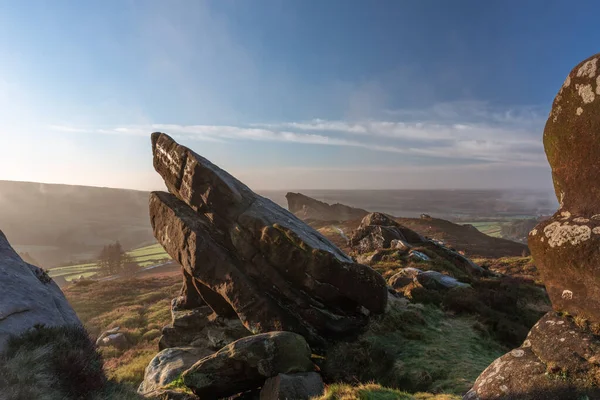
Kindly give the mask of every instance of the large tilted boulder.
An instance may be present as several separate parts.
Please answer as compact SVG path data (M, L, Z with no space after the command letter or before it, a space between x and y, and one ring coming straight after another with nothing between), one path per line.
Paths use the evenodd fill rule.
M553 217L538 224L529 234L528 243L536 265L541 274L555 311L548 313L531 330L523 345L500 358L483 372L465 398L469 400L508 399L600 399L600 341L598 336L600 323L600 276L597 269L600 264L600 183L596 183L600 170L600 140L600 75L597 66L600 55L596 55L582 62L571 71L556 97L544 130L544 146L552 171L554 186L560 207Z
M230 344L212 355L200 360L182 375L185 385L201 398L209 399L226 397L262 386L266 379L281 374L289 374L314 371L314 366L311 360L311 349L302 336L291 332L270 332L244 338Z
M61 290L43 270L23 261L10 245L5 235L0 230L0 353L2 353L9 337L22 334L37 325L56 326L81 325L80 321L64 296Z
M367 324L370 313L383 313L387 301L386 282L380 275L369 267L356 263L324 237L294 216L271 201L256 194L242 183L204 158L162 133L153 133L152 140L155 169L164 179L170 193L153 192L150 201L150 216L155 236L171 256L183 266L203 300L220 316L237 315L247 329L254 333L282 330L297 332L314 344L323 344L326 338L334 338L352 332Z

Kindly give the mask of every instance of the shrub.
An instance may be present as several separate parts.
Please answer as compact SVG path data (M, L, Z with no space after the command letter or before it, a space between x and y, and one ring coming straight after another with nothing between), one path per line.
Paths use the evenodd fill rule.
M1 395L3 400L27 400L31 399L46 400L112 399L119 400L140 398L128 389L107 381L102 369L102 360L84 329L78 326L58 327L49 327L38 326L18 337L11 338L8 342L5 352L0 355L0 379Z

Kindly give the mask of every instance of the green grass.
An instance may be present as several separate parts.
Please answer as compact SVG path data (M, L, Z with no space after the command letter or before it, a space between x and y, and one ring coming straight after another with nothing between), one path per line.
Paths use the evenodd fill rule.
M328 350L323 369L328 376L336 381L349 382L370 382L411 392L421 391L459 395L467 391L480 373L494 360L508 350L491 339L483 335L475 328L476 320L470 316L450 316L434 306L409 305L407 306L395 306L387 313L382 316L373 318L369 330L355 341L338 343ZM351 364L347 362L348 358L354 360Z
M486 221L462 222L461 220L460 224L468 224L472 225L480 231L485 234L489 236L496 237L501 237L501 227L508 222L492 221Z
M142 268L160 263L165 259L172 259L164 250L160 244L151 245L132 250L127 252ZM63 277L68 281L79 278L81 276L88 278L96 275L99 271L96 263L87 263L81 264L53 268L49 270L49 275L52 277Z

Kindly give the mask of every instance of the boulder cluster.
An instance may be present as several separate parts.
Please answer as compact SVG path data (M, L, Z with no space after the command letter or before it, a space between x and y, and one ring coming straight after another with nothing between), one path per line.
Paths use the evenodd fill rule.
M359 226L353 233L349 242L358 262L370 265L388 261L401 265L405 265L411 260L423 263L424 267L431 268L430 264L438 262L446 262L455 267L462 277L472 278L485 275L489 272L454 250L446 246L442 242L424 237L397 222L391 217L383 213L375 212L364 217ZM470 286L453 277L434 270L424 270L414 267L404 267L388 279L388 285L397 291L406 294L416 287L422 287L432 290L442 290Z
M366 326L370 317L385 310L388 298L385 278L369 267L356 262L319 233L271 201L258 195L232 176L191 150L178 144L165 133L153 133L152 140L155 170L163 177L169 192L152 192L150 200L150 217L155 237L183 270L183 286L179 297L172 301L172 323L164 328L160 344L161 351L150 363L139 392L150 396L166 390L175 382L179 382L202 398L221 398L262 388L262 399L309 398L322 393L323 385L311 359L312 354L321 352L329 342L355 334Z
M600 152L600 109L596 101L600 102L600 53L580 63L570 72L555 98L543 135L544 148L551 168L555 191L561 207L551 218L540 223L529 234L528 243L536 265L541 274L554 310L548 313L532 328L522 346L499 358L482 373L465 399L471 400L504 399L600 399L600 275L598 271L600 263L600 184L596 181L600 173L600 163L596 157Z

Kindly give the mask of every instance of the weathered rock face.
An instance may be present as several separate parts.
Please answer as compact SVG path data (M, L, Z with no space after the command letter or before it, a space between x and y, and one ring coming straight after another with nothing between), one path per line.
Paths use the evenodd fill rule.
M532 329L521 347L513 350L495 361L479 376L471 390L465 395L464 400L512 399L527 400L550 400L586 398L593 399L600 398L600 340L597 336L583 330L567 317L562 317L554 312L550 312L543 317Z
M595 55L576 66L569 74L554 101L544 132L544 146L551 168L556 195L560 203L560 208L553 217L540 223L529 234L528 243L555 310L584 316L600 323L600 275L598 271L600 263L600 204L597 200L600 193L600 185L597 181L600 171L597 155L600 151L600 143L597 138L600 133L600 72L597 68L600 55Z
M288 209L299 218L305 220L332 221L340 221L357 220L363 218L369 211L337 203L332 205L322 202L299 193L290 193L285 194L288 204Z
M49 326L81 325L81 323L59 288L45 272L39 268L24 262L13 249L10 245L5 235L0 230L0 354L3 350L9 336L21 334L38 324Z
M310 358L311 350L302 336L291 332L271 332L244 338L230 344L212 355L202 359L182 374L184 383L199 397L208 399L225 397L261 386L266 379L277 375L281 373L288 374L313 371L314 367Z
M164 179L170 193L153 192L150 201L150 214L155 236L171 256L183 266L203 300L220 316L237 315L244 325L253 333L282 330L300 333L313 343L324 343L324 337L334 337L347 334L366 324L369 313L382 313L387 301L386 282L378 273L366 266L354 262L324 237L290 213L269 200L258 195L226 172L164 134L154 132L152 139L155 168Z

